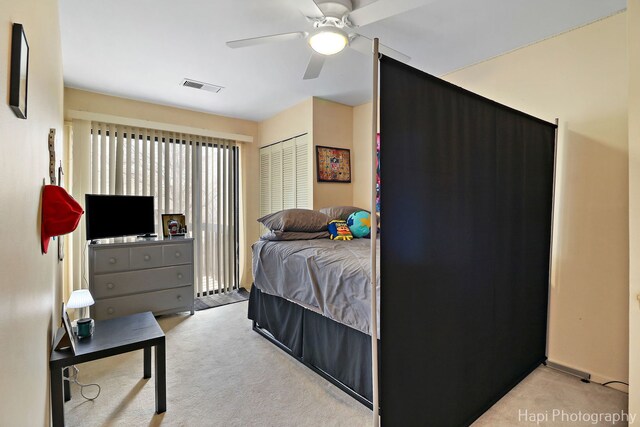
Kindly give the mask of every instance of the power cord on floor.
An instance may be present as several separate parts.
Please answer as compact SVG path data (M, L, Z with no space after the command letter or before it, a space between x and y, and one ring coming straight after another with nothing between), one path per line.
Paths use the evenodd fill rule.
M74 383L80 387L80 392L83 398L91 401L97 399L100 394L101 390L101 386L95 383L85 384L79 382L77 378L78 378L79 370L74 364L70 367L73 371L73 375L72 373L69 377L64 377L64 379ZM97 394L93 397L89 397L85 396L84 391L85 387L97 387Z
M604 386L606 386L610 384L615 383L623 384L627 386L629 386L629 384L625 382L621 381L609 381L602 384Z

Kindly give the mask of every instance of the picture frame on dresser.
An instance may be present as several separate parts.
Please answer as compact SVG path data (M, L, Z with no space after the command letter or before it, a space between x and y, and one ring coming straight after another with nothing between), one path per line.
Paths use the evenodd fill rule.
M166 238L177 236L184 236L187 232L186 219L184 214L179 213L179 214L174 213L172 214L161 214L162 221L163 237Z

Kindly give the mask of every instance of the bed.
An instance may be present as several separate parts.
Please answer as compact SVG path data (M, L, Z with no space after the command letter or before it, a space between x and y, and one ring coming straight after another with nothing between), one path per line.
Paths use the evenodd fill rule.
M370 239L356 239L349 241L336 241L328 239L287 241L258 241L253 246L253 262L254 284L250 295L248 316L253 322L254 330L367 406L372 407L370 315Z

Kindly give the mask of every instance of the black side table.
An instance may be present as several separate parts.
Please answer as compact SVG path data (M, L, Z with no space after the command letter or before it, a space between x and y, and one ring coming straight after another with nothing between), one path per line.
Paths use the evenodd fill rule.
M63 372L68 366L141 349L144 351L144 363L143 378L151 378L151 347L155 347L155 391L156 413L162 413L166 411L166 360L165 335L151 312L146 312L117 318L95 322L95 331L92 337L81 340L76 339L76 349L75 356L70 350L60 351L52 350L50 360L51 382L52 415L53 427L64 426L64 395L69 393L68 386L63 388ZM63 333L63 328L59 328L57 334Z

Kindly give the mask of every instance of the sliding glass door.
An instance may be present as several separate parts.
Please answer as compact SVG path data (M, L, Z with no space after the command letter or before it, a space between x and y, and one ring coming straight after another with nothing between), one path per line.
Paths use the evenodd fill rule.
M162 214L184 214L188 231L195 239L195 288L198 295L228 292L238 287L239 281L238 210L239 192L238 177L239 151L234 141L148 129L127 127L93 122L91 142L91 190L96 194L153 195L156 201L156 230L162 238Z

